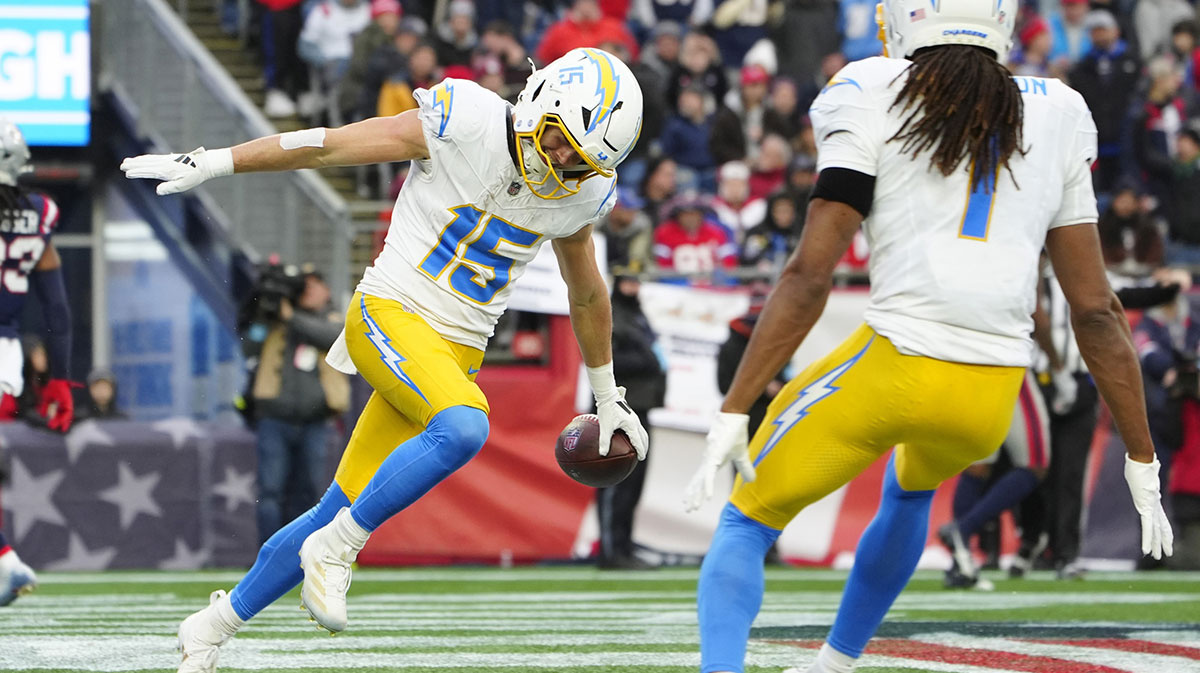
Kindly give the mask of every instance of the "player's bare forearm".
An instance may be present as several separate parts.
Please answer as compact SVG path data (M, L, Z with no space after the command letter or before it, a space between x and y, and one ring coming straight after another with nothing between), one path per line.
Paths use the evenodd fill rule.
M1131 458L1139 462L1152 463L1156 454L1149 434L1141 371L1124 310L1116 296L1112 294L1109 309L1072 315L1072 324L1080 350L1100 393L1108 405Z
M595 250L591 238L592 229L590 225L570 237L553 241L553 245L559 264L561 274L568 287L568 295L570 318L585 364L589 367L598 367L612 362L611 336L612 332L611 308L607 287L595 261Z
M832 286L833 270L850 245L863 217L847 204L814 198L810 203L806 223L799 246L784 269L756 325L721 409L729 413L745 413L769 383L788 362L821 314Z
M1100 393L1108 405L1131 458L1136 461L1148 463L1154 461L1154 450L1149 434L1140 368L1123 308L1108 283L1101 255L1098 232L1094 223L1053 228L1047 235L1046 244L1055 272L1071 310L1072 323L1078 346Z
M248 141L232 148L234 172L239 173L357 165L426 158L428 154L421 125L415 109L392 117L375 117L332 129L319 128L274 135Z

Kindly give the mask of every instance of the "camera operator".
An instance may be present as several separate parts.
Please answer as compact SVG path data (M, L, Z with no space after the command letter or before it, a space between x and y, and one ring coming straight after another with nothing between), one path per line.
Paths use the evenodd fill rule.
M320 274L312 271L301 273L273 263L262 270L259 287L243 315L243 335L249 360L256 363L249 395L257 434L258 488L257 520L260 543L270 537L280 526L315 505L327 480L325 469L331 418L349 407L350 390L348 378L325 363L325 355L341 331L343 319L331 304L331 292Z

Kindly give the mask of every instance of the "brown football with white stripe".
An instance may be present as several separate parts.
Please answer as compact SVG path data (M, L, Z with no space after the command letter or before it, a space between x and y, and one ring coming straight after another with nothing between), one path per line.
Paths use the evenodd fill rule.
M609 455L603 457L599 455L599 430L598 417L593 414L578 415L566 426L557 439L555 451L557 462L566 474L576 481L591 487L609 487L621 482L631 474L637 463L637 456L628 438L623 431L617 431L611 439Z

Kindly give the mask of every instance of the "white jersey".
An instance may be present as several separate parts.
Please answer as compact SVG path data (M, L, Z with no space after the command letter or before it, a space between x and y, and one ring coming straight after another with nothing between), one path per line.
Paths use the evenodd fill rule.
M905 80L910 61L877 57L851 63L833 78L813 103L810 113L818 146L818 171L837 166L876 176L872 208L863 226L870 245L870 302L865 314L866 323L893 342L900 352L965 363L1011 366L1030 366L1033 352L1031 316L1035 306L1039 256L1049 228L1098 221L1089 167L1096 157L1096 128L1082 96L1058 80L1015 76L1024 104L1023 142L1027 153L1010 157L1011 174L1002 169L991 193L981 187L971 191L969 161L949 178L930 166L928 155L901 154L901 141L888 142L901 127L905 115L891 107Z
M428 322L435 331L448 340L483 350L505 308L514 284L545 241L569 236L605 216L615 203L616 179L597 175L583 181L579 193L554 201L532 195L515 165L510 148L509 106L501 97L469 80L447 79L432 88L414 92L430 157L415 162L397 198L384 248L357 287L362 293L398 301Z

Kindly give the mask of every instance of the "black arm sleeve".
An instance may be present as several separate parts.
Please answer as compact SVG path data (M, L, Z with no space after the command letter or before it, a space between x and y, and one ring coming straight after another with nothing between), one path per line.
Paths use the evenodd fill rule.
M1181 288L1179 284L1172 284L1164 285L1160 284L1146 287L1129 287L1114 291L1125 309L1144 309L1149 308L1173 301L1178 294Z
M850 206L865 217L869 214L873 200L873 194L876 178L861 172L844 168L828 168L821 171L810 197L843 203Z
M49 359L50 374L52 378L65 379L69 377L71 348L71 319L63 280L60 267L43 271L35 271L30 274L36 296L42 308L46 330L44 341Z

